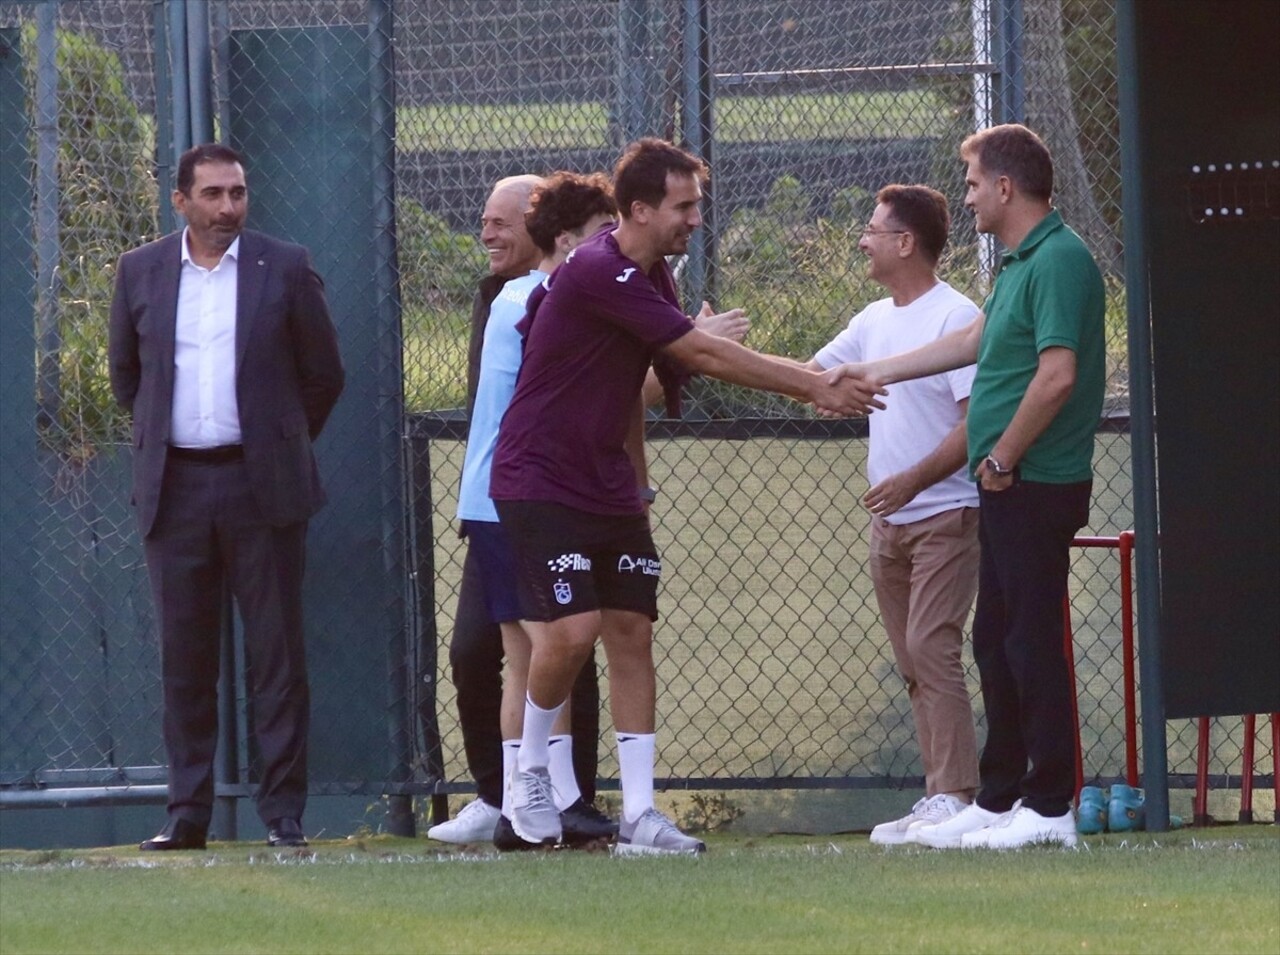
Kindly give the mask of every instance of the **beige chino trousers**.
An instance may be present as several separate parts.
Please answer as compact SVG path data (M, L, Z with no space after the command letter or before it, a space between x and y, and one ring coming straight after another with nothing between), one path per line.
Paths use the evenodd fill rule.
M910 524L894 525L873 515L870 544L870 569L880 612L898 667L906 683L919 742L928 796L944 793L973 793L979 785L978 760L974 719L962 661L964 629L977 587L979 560L977 507L958 507Z

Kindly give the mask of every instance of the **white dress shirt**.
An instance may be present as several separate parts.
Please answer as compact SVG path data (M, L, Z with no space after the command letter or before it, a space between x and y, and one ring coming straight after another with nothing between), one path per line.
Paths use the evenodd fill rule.
M236 302L239 237L235 239L213 270L201 267L190 258L188 233L184 229L175 332L175 368L170 441L175 447L208 448L241 443L241 434L236 393Z

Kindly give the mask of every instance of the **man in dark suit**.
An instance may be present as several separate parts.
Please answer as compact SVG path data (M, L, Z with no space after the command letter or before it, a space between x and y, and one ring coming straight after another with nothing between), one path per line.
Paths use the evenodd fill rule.
M217 688L224 587L230 587L241 617L256 742L263 764L256 804L272 846L306 846L301 821L306 799L309 698L302 624L302 583L307 520L326 502L312 448L342 389L344 372L320 277L304 248L244 228L248 199L243 161L227 146L206 143L181 156L173 201L187 228L124 254L119 261L110 319L109 361L113 395L133 415L133 494L159 622L164 706L163 729L169 764L168 823L141 850L204 848L213 804L213 761L217 732Z

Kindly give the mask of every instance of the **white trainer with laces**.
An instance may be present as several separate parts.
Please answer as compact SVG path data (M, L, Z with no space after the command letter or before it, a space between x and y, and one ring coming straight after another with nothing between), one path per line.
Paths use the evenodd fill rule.
M501 812L478 797L461 810L456 817L430 827L427 832L427 837L434 840L454 844L466 844L491 841Z
M560 842L562 835L560 814L555 805L553 790L548 769L544 767L538 767L528 771L514 770L509 781L512 811L511 820L512 826L518 836L525 841L534 844L554 844Z
M612 850L615 855L695 855L705 852L706 847L703 842L683 833L664 815L651 807L635 822L622 821L617 842Z
M932 825L945 821L963 810L966 804L954 796L944 793L918 800L909 814L899 819L877 825L871 830L870 843L878 845L897 845L912 841L911 831L924 825Z
M972 849L982 848L1002 850L1017 849L1034 845L1055 845L1071 849L1077 845L1077 833L1075 820L1070 808L1064 815L1053 817L1044 816L1029 808L1018 804L1011 812L1002 816L995 822L983 829L967 833L962 836L961 848Z
M912 842L934 848L949 849L961 847L961 840L964 834L984 829L1000 818L1001 814L982 809L976 802L969 805L952 817L934 825L923 825L911 830Z

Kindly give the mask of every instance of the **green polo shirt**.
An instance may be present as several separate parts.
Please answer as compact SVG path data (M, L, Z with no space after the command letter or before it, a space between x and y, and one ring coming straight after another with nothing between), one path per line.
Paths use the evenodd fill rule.
M1091 479L1094 437L1100 417L1105 387L1104 286L1100 271L1081 238L1065 224L1055 209L1031 230L1017 249L1004 255L984 309L985 319L967 417L969 467L971 476L1005 431L1037 370L1040 351L1055 346L1070 348L1076 355L1076 378L1072 394L1049 426L1030 447L1019 464L1022 480L1052 483L1067 483Z

